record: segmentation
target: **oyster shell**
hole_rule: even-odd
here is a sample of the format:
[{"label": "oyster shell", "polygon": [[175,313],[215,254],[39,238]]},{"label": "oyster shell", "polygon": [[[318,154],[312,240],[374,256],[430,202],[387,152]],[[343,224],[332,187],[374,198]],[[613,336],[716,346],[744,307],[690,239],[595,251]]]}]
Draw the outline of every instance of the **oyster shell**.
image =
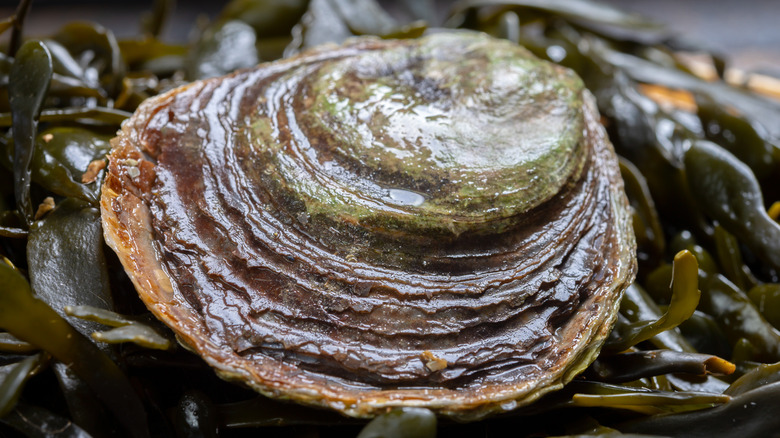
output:
[{"label": "oyster shell", "polygon": [[225,378],[238,380],[269,396],[331,408],[353,416],[371,416],[393,406],[420,406],[466,420],[524,405],[569,381],[595,358],[614,321],[623,288],[634,279],[635,245],[614,151],[601,127],[593,99],[573,72],[535,58],[523,48],[478,33],[437,33],[415,40],[357,39],[223,77],[196,82],[146,101],[115,137],[101,203],[105,233],[147,306]]}]

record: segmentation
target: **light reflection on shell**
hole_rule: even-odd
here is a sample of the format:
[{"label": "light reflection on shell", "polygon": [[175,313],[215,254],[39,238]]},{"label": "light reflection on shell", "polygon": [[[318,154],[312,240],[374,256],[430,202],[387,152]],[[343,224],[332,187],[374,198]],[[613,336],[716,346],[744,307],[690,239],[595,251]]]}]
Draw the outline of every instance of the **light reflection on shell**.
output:
[{"label": "light reflection on shell", "polygon": [[323,48],[225,77],[197,82],[146,101],[115,138],[102,200],[105,233],[147,306],[224,377],[241,381],[266,395],[334,409],[353,416],[371,416],[395,406],[422,406],[466,421],[521,406],[568,382],[594,359],[613,323],[623,288],[633,280],[636,261],[630,218],[614,152],[599,122],[593,99],[573,72],[537,59],[518,46],[474,33],[441,33],[414,40],[356,39],[340,47]]}]

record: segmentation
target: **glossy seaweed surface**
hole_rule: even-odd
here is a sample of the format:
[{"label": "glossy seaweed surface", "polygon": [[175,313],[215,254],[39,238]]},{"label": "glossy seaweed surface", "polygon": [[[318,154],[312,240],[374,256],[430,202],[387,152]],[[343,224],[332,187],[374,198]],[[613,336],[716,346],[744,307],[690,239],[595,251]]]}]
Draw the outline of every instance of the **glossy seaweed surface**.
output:
[{"label": "glossy seaweed surface", "polygon": [[[670,38],[663,27],[597,4],[570,0],[558,2],[461,0],[439,22],[431,2],[399,2],[399,17],[391,16],[373,1],[321,0],[290,2],[235,0],[188,45],[170,44],[156,39],[173,2],[157,1],[136,39],[117,40],[110,31],[94,23],[68,23],[42,39],[29,39],[23,25],[31,2],[21,2],[15,15],[0,23],[0,31],[11,35],[0,61],[0,329],[0,434],[11,436],[98,437],[109,436],[361,436],[544,436],[637,434],[655,436],[767,436],[780,428],[780,367],[780,224],[780,104],[750,91],[694,75],[678,52],[697,50]],[[429,26],[478,30],[520,44],[541,57],[576,70],[597,100],[602,120],[619,155],[638,245],[639,269],[636,282],[626,290],[615,328],[596,361],[570,384],[527,407],[479,422],[457,424],[416,408],[393,410],[370,421],[350,419],[333,413],[266,399],[243,387],[220,380],[200,358],[179,346],[173,334],[145,309],[113,253],[104,245],[98,202],[111,137],[144,99],[197,79],[216,76],[297,53],[320,44],[368,34],[401,39],[419,37]],[[724,73],[723,61],[711,57],[716,76]]]}]

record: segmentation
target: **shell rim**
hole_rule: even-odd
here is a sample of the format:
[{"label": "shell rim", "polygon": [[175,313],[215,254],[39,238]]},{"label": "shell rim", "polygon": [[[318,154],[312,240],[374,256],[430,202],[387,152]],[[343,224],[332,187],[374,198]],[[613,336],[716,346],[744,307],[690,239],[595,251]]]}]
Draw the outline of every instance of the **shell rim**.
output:
[{"label": "shell rim", "polygon": [[[118,193],[112,189],[110,182],[118,177],[108,172],[101,190],[101,213],[105,241],[117,255],[140,297],[149,310],[175,332],[180,343],[200,356],[224,379],[242,382],[261,394],[276,399],[289,400],[312,406],[332,409],[352,417],[369,418],[397,407],[426,407],[441,415],[453,417],[461,421],[474,421],[493,414],[504,412],[528,405],[543,395],[561,388],[594,361],[616,319],[623,291],[633,280],[636,271],[635,240],[627,212],[628,203],[624,190],[615,159],[608,170],[618,176],[610,185],[611,207],[616,219],[615,232],[618,244],[627,249],[619,251],[622,257],[614,281],[604,293],[599,316],[606,314],[606,318],[590,318],[576,344],[567,350],[568,359],[556,362],[557,370],[547,373],[544,379],[507,385],[495,385],[479,389],[384,389],[366,390],[308,385],[295,379],[286,380],[283,374],[253,366],[254,362],[240,357],[208,341],[202,327],[192,313],[172,311],[171,304],[189,306],[186,302],[174,302],[171,276],[163,266],[156,243],[151,234],[151,213],[142,199],[131,192]],[[595,99],[590,92],[584,90],[584,130],[598,138],[598,142],[614,156],[614,149],[598,121]],[[137,142],[133,142],[132,123],[139,111],[123,125],[117,137],[112,140],[111,160],[117,150],[127,147],[139,149]],[[161,103],[183,89],[203,82],[199,81],[151,98],[144,104]],[[592,295],[582,306],[594,303]]]}]

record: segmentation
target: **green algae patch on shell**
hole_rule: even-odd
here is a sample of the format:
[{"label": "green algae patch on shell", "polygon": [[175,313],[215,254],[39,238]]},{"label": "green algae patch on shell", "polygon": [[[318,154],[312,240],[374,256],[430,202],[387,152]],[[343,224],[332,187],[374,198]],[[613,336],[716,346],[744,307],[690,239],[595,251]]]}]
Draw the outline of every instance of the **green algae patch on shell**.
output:
[{"label": "green algae patch on shell", "polygon": [[524,405],[569,381],[595,358],[615,318],[622,290],[633,280],[636,262],[630,216],[614,152],[599,122],[593,98],[571,71],[537,59],[521,47],[477,33],[434,33],[416,40],[357,39],[222,77],[196,82],[144,102],[114,140],[102,201],[104,231],[147,306],[225,378],[241,381],[268,396],[334,409],[352,416],[371,417],[391,407],[418,406],[467,421]]}]

